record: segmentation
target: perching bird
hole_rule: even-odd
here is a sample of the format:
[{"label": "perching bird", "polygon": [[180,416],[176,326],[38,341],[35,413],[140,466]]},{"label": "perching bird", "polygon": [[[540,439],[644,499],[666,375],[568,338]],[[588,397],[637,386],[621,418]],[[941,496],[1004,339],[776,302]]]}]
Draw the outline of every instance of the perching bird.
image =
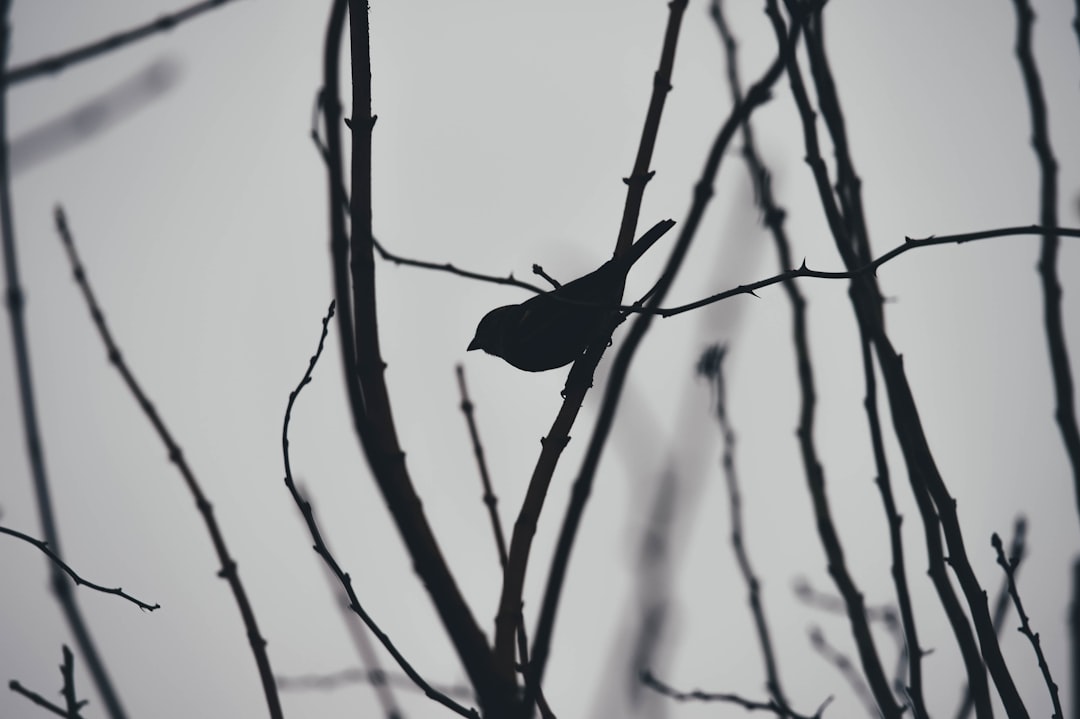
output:
[{"label": "perching bird", "polygon": [[557,368],[574,362],[597,337],[614,310],[621,302],[626,276],[633,264],[664,234],[675,224],[671,219],[657,224],[622,255],[607,262],[596,270],[552,291],[535,296],[519,304],[496,308],[482,317],[468,351],[479,349],[503,359],[513,366],[526,371],[535,372]]}]

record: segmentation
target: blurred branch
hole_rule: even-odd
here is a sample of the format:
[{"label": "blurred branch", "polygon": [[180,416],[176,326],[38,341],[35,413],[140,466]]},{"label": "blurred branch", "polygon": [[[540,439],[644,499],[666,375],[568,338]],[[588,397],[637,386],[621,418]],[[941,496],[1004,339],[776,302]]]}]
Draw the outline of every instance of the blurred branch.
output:
[{"label": "blurred branch", "polygon": [[103,313],[90,286],[67,224],[63,207],[57,206],[55,213],[56,228],[69,258],[75,280],[82,293],[96,328],[106,349],[109,362],[114,366],[167,449],[168,457],[180,473],[203,519],[221,566],[219,576],[227,581],[235,599],[260,677],[270,716],[274,719],[279,719],[283,716],[264,639],[260,632],[254,612],[238,572],[237,564],[230,554],[210,503],[184,456],[153,404],[144,392],[127,365],[107,326]]},{"label": "blurred branch", "polygon": [[[391,674],[378,670],[366,670],[359,668],[351,668],[328,674],[313,674],[294,676],[281,676],[277,679],[279,687],[282,691],[331,691],[343,687],[366,683],[375,687],[392,685],[401,689],[415,691],[423,691],[409,676],[401,674]],[[445,695],[468,701],[474,700],[474,696],[469,686],[444,686],[437,689]]]},{"label": "blurred branch", "polygon": [[820,628],[814,626],[809,633],[810,642],[813,648],[844,677],[856,696],[863,705],[867,716],[873,717],[879,714],[878,706],[873,694],[865,681],[848,657],[828,642]]},{"label": "blurred branch", "polygon": [[71,719],[81,719],[80,711],[88,702],[84,700],[78,700],[75,689],[74,668],[74,657],[67,645],[62,645],[62,652],[63,661],[60,666],[62,678],[62,688],[61,693],[65,700],[66,714]]},{"label": "blurred branch", "polygon": [[158,59],[128,78],[54,119],[45,122],[11,140],[10,147],[11,172],[19,173],[68,150],[118,124],[166,93],[175,85],[180,73],[179,66],[171,60]]},{"label": "blurred branch", "polygon": [[790,717],[794,719],[820,719],[824,710],[833,699],[827,699],[812,716],[803,715],[793,711],[788,707],[781,705],[772,699],[767,702],[761,702],[750,700],[735,694],[727,693],[713,693],[700,690],[682,691],[677,690],[657,678],[647,670],[641,673],[641,680],[644,685],[671,699],[682,702],[692,701],[732,703],[748,711],[765,711],[773,713],[781,717]]},{"label": "blurred branch", "polygon": [[69,713],[63,708],[47,700],[35,692],[24,687],[16,680],[9,681],[9,689],[23,696],[35,704],[58,716],[70,719]]},{"label": "blurred branch", "polygon": [[[58,556],[62,556],[45,461],[43,440],[38,423],[26,322],[25,296],[22,288],[18,264],[11,193],[9,144],[7,137],[7,87],[0,84],[0,241],[3,247],[3,260],[5,275],[5,302],[9,315],[24,439],[38,513],[44,540]],[[56,563],[50,563],[50,577],[51,587],[108,713],[112,719],[123,719],[126,715],[79,607],[70,582]],[[0,76],[5,70],[9,51],[10,29],[8,16],[11,0],[1,0],[0,5]]]},{"label": "blurred branch", "polygon": [[[573,486],[570,502],[565,513],[545,589],[537,630],[534,634],[533,660],[530,666],[537,682],[542,678],[548,655],[558,604],[575,539],[591,489],[595,474],[607,441],[633,356],[652,323],[651,315],[643,314],[636,318],[616,354],[587,449]],[[713,192],[713,186],[721,161],[734,134],[751,113],[770,98],[771,88],[781,75],[788,58],[793,54],[799,31],[794,27],[792,33],[780,41],[776,58],[747,94],[745,101],[733,109],[721,127],[707,156],[704,168],[693,191],[691,205],[677,241],[657,284],[650,293],[647,307],[656,308],[663,302],[688,251]]]},{"label": "blurred branch", "polygon": [[[329,592],[339,610],[339,614],[366,670],[365,674],[374,690],[381,709],[387,719],[404,719],[387,677],[387,673],[383,669],[370,639],[369,630],[364,623],[355,621],[356,616],[347,593],[342,597],[339,591],[340,585],[339,578],[327,563],[322,562],[323,575],[327,582]],[[315,511],[312,496],[301,482],[296,489],[304,501],[311,505],[312,515]],[[405,677],[404,681],[413,689],[417,688],[410,678]],[[276,680],[280,689],[285,690],[280,675]],[[329,553],[333,553],[328,540],[323,539]]]},{"label": "blurred branch", "polygon": [[742,577],[747,589],[749,603],[765,665],[766,686],[772,698],[780,706],[790,705],[782,688],[769,630],[760,594],[760,582],[751,565],[744,541],[743,528],[742,502],[734,456],[736,440],[735,433],[728,420],[726,404],[727,400],[723,366],[726,348],[714,345],[705,351],[698,363],[698,374],[710,382],[715,400],[715,414],[722,438],[722,466],[729,499],[731,529],[730,540]]},{"label": "blurred branch", "polygon": [[0,533],[15,537],[34,546],[44,553],[69,576],[78,585],[84,586],[102,593],[119,596],[133,603],[142,609],[150,611],[160,608],[159,604],[150,605],[126,593],[120,588],[108,588],[85,579],[78,574],[55,553],[49,548],[47,543],[15,530],[0,526]]},{"label": "blurred branch", "polygon": [[1029,618],[1024,609],[1015,582],[1015,571],[1020,559],[1018,555],[1006,558],[1000,536],[995,532],[992,536],[991,542],[997,557],[997,562],[1005,572],[1008,584],[1008,592],[1011,597],[1021,623],[1019,630],[1030,642],[1036,655],[1039,667],[1050,696],[1054,710],[1053,719],[1064,719],[1057,686],[1051,676],[1050,670],[1041,646],[1039,635],[1031,630]]},{"label": "blurred branch", "polygon": [[296,487],[292,474],[288,434],[292,411],[300,392],[312,379],[312,374],[324,348],[330,322],[334,315],[335,304],[333,300],[322,322],[322,330],[316,351],[311,357],[307,368],[295,389],[290,393],[283,420],[282,445],[285,476],[284,481],[304,519],[314,543],[313,548],[335,575],[348,596],[350,609],[356,613],[379,640],[410,679],[430,698],[462,716],[479,718],[477,713],[458,704],[426,682],[397,649],[390,639],[363,608],[353,588],[350,575],[341,568],[324,541],[314,516],[312,505],[302,497]]},{"label": "blurred branch", "polygon": [[[1040,222],[1044,230],[1038,269],[1041,279],[1044,319],[1056,399],[1055,415],[1073,474],[1075,500],[1080,515],[1080,429],[1077,424],[1072,373],[1066,341],[1061,302],[1062,290],[1058,276],[1058,257],[1061,233],[1058,229],[1058,165],[1051,147],[1045,98],[1032,47],[1034,12],[1027,0],[1012,0],[1017,16],[1016,51],[1031,114],[1032,144],[1038,161],[1040,176]],[[1072,639],[1080,641],[1079,634]]]},{"label": "blurred branch", "polygon": [[204,0],[174,13],[162,16],[144,24],[76,48],[21,65],[6,71],[2,77],[8,86],[45,75],[58,73],[71,65],[90,60],[155,34],[169,30],[207,11],[230,2],[230,0]]},{"label": "blurred branch", "polygon": [[[920,238],[905,237],[905,241],[871,262],[848,271],[821,271],[808,268],[805,263],[794,269],[790,269],[773,276],[721,292],[691,303],[670,308],[648,308],[622,307],[624,311],[658,315],[665,318],[686,312],[742,294],[756,295],[756,290],[802,277],[825,279],[852,279],[868,275],[876,275],[877,268],[889,261],[913,249],[946,244],[957,244],[998,237],[1045,234],[1046,228],[1039,225],[1031,225],[995,229],[968,233]],[[1080,229],[1066,228],[1055,228],[1055,233],[1061,236],[1080,237]]]}]

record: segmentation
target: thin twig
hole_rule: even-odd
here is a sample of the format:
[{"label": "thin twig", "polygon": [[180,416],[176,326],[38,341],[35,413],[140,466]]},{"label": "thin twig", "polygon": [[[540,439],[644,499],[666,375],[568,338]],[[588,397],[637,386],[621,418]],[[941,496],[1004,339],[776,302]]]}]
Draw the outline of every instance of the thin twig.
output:
[{"label": "thin twig", "polygon": [[16,680],[9,681],[9,689],[23,696],[35,704],[61,717],[69,718],[68,712],[62,707],[54,704],[35,692],[24,687]]},{"label": "thin twig", "polygon": [[[38,422],[26,325],[25,300],[18,267],[10,182],[10,150],[7,135],[7,87],[0,84],[0,228],[5,274],[5,297],[11,323],[12,346],[14,350],[17,382],[25,443],[43,538],[58,556],[62,554],[45,463],[43,440]],[[113,719],[123,719],[126,715],[117,692],[112,683],[68,580],[56,564],[51,564],[50,579],[52,590],[75,638],[76,643],[108,714]],[[0,6],[0,76],[6,68],[10,36],[8,20],[11,0],[2,0]]]},{"label": "thin twig", "polygon": [[[292,676],[280,676],[277,680],[281,691],[329,691],[358,684],[369,684],[375,687],[394,686],[401,689],[413,691],[421,691],[411,678],[404,674],[388,673],[378,670],[368,670],[360,668],[351,668],[328,674],[315,674]],[[438,687],[438,690],[449,696],[469,701],[475,698],[470,687],[462,685]]]},{"label": "thin twig", "polygon": [[[518,279],[511,273],[504,277],[462,269],[450,262],[440,263],[401,256],[388,250],[378,239],[372,236],[373,246],[383,260],[399,265],[450,273],[464,278],[497,284],[517,287],[537,293],[544,293],[543,289],[527,282]],[[323,99],[321,90],[316,99],[314,116],[310,136],[324,162],[329,163],[329,150],[319,134],[319,122]],[[339,190],[343,208],[348,211],[351,202],[347,189],[342,186]]]},{"label": "thin twig", "polygon": [[[339,579],[325,562],[321,565],[328,590],[339,610],[339,614],[364,667],[386,719],[403,719],[403,715],[390,685],[386,680],[387,674],[382,668],[381,662],[372,643],[369,630],[362,622],[355,621],[355,614],[352,610],[348,596],[342,597],[339,593]],[[300,482],[297,488],[303,499],[312,505],[313,514],[315,509],[311,494]],[[280,675],[277,679],[280,690],[285,690]],[[415,687],[411,680],[405,679],[411,687]],[[324,539],[330,552],[329,541]]]},{"label": "thin twig", "polygon": [[[1015,521],[1008,556],[1014,559],[1013,575],[1018,572],[1025,553],[1026,543],[1026,520],[1022,517],[1018,517]],[[999,637],[1010,605],[1009,584],[1009,575],[1002,577],[1002,584],[995,599],[992,620],[996,631]],[[957,711],[955,719],[966,719],[970,714],[973,708],[973,702],[969,686],[965,685],[960,706]]]},{"label": "thin twig", "polygon": [[1053,681],[1047,661],[1042,649],[1039,634],[1034,632],[1031,628],[1029,618],[1024,609],[1015,581],[1015,570],[1020,560],[1017,556],[1006,558],[1000,537],[996,532],[992,534],[991,543],[996,553],[997,561],[1004,571],[1008,581],[1008,590],[1011,597],[1021,623],[1018,631],[1026,637],[1031,644],[1054,708],[1053,719],[1064,719],[1057,684]]},{"label": "thin twig", "polygon": [[130,29],[70,50],[21,65],[7,71],[3,77],[8,86],[45,75],[58,73],[71,65],[92,59],[155,34],[169,30],[207,11],[230,2],[230,0],[204,0],[174,13],[161,16],[156,19]]},{"label": "thin twig", "polygon": [[13,529],[0,526],[0,533],[9,535],[22,540],[37,548],[47,556],[67,574],[78,585],[84,586],[102,593],[119,596],[133,603],[142,609],[151,611],[161,608],[159,604],[150,605],[128,594],[118,587],[114,588],[108,588],[85,579],[78,574],[55,553],[49,548],[47,543]]},{"label": "thin twig", "polygon": [[[756,295],[756,290],[802,277],[825,279],[851,279],[876,273],[877,267],[915,248],[948,244],[958,244],[990,238],[1023,235],[1043,235],[1048,229],[1038,225],[1029,226],[1011,227],[951,235],[916,238],[905,237],[904,243],[895,247],[871,262],[848,271],[821,271],[808,268],[804,261],[801,266],[764,279],[730,289],[690,303],[670,308],[645,308],[621,307],[624,311],[668,317],[686,312],[742,294]],[[1080,229],[1070,228],[1055,228],[1056,233],[1061,236],[1080,237]]]},{"label": "thin twig", "polygon": [[483,502],[487,508],[495,540],[496,548],[501,567],[505,570],[507,558],[506,544],[501,521],[497,509],[497,497],[493,491],[482,445],[474,417],[474,406],[468,394],[463,366],[459,364],[455,367],[461,401],[460,408],[465,418],[469,432],[483,489]]},{"label": "thin twig", "polygon": [[223,533],[214,515],[213,506],[206,496],[177,443],[153,404],[132,373],[113,338],[90,285],[67,224],[63,207],[57,206],[55,213],[55,221],[58,233],[67,253],[74,277],[82,293],[96,328],[106,349],[109,361],[119,373],[127,387],[167,449],[167,455],[181,475],[203,519],[221,566],[218,576],[226,580],[237,604],[258,671],[270,716],[279,719],[283,716],[265,641],[260,632],[254,611],[239,575],[236,561],[230,555]]},{"label": "thin twig", "polygon": [[311,382],[314,369],[323,351],[330,322],[335,312],[335,302],[332,301],[322,323],[322,329],[316,351],[309,360],[308,366],[296,388],[290,393],[283,420],[282,445],[285,476],[284,481],[300,511],[314,542],[313,548],[337,578],[349,597],[349,608],[357,614],[388,651],[404,672],[427,696],[462,716],[479,718],[479,714],[474,710],[465,708],[426,682],[404,657],[386,634],[363,608],[353,588],[350,575],[342,569],[328,548],[322,537],[311,504],[300,495],[293,478],[289,449],[288,431],[293,408],[301,390]]},{"label": "thin twig", "polygon": [[763,656],[767,688],[774,701],[781,706],[789,705],[781,684],[772,642],[761,597],[760,582],[751,564],[745,544],[743,525],[742,501],[735,461],[736,436],[727,416],[727,397],[723,369],[725,348],[714,345],[703,354],[698,365],[698,374],[709,381],[713,389],[716,419],[722,438],[722,468],[728,494],[731,526],[730,541],[747,591],[749,604],[757,633],[759,647]]},{"label": "thin twig", "polygon": [[647,687],[671,699],[682,702],[692,701],[709,702],[721,702],[734,704],[748,711],[766,711],[771,712],[781,717],[790,717],[794,719],[820,719],[824,710],[832,700],[830,696],[812,716],[803,715],[777,703],[774,699],[764,702],[747,699],[737,694],[708,692],[700,690],[683,691],[677,690],[657,678],[650,672],[646,670],[641,673],[640,677],[643,684]]},{"label": "thin twig", "polygon": [[880,713],[874,696],[867,684],[850,659],[842,652],[828,642],[820,628],[814,627],[809,631],[809,636],[812,647],[829,663],[835,667],[848,683],[853,692],[863,705],[867,716],[875,716]]},{"label": "thin twig", "polygon": [[62,645],[62,652],[63,660],[60,666],[62,678],[62,688],[61,693],[64,698],[66,707],[66,715],[71,719],[81,719],[80,709],[87,704],[86,700],[78,701],[75,689],[74,668],[74,657],[67,645]]}]

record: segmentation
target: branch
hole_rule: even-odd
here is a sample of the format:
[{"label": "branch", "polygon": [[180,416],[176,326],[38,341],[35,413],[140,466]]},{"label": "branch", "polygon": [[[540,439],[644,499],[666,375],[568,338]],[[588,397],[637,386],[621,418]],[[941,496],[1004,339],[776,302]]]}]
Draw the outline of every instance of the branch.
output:
[{"label": "branch", "polygon": [[24,687],[16,680],[9,681],[9,689],[23,696],[35,704],[58,716],[70,719],[70,716],[65,709],[47,700],[35,692]]},{"label": "branch", "polygon": [[995,532],[992,536],[991,542],[997,557],[997,562],[1003,569],[1007,578],[1009,592],[1021,623],[1018,631],[1026,637],[1031,644],[1036,655],[1039,667],[1046,685],[1054,708],[1053,719],[1063,719],[1064,715],[1062,711],[1057,684],[1053,681],[1046,658],[1042,650],[1039,635],[1031,629],[1028,615],[1024,610],[1015,582],[1015,570],[1020,560],[1018,556],[1012,556],[1007,561],[999,534]]},{"label": "branch", "polygon": [[[17,256],[10,182],[10,151],[7,134],[7,87],[0,84],[0,240],[2,244],[6,286],[4,295],[9,315],[24,438],[35,498],[44,539],[58,555],[62,554],[45,464],[43,440],[38,423],[26,324],[25,297],[22,289]],[[73,593],[71,585],[57,566],[52,563],[50,574],[52,590],[71,629],[79,649],[111,719],[123,719],[126,715]],[[8,18],[11,2],[4,0],[0,5],[0,76],[4,73],[9,52],[10,29]]]},{"label": "branch", "polygon": [[282,443],[285,476],[284,481],[303,517],[314,542],[314,549],[337,578],[349,597],[349,608],[357,614],[388,651],[404,672],[427,696],[462,716],[479,718],[475,710],[466,709],[426,682],[404,657],[372,618],[363,608],[353,588],[350,575],[342,569],[328,548],[318,527],[311,504],[302,497],[296,487],[291,468],[288,433],[293,408],[301,390],[311,382],[314,369],[323,351],[330,321],[334,317],[335,302],[332,301],[322,322],[322,330],[315,354],[309,360],[308,367],[294,390],[290,392],[283,420]]},{"label": "branch", "polygon": [[760,590],[760,581],[751,565],[744,541],[742,501],[734,455],[735,451],[736,437],[727,417],[727,396],[722,364],[726,349],[715,344],[703,354],[698,365],[698,374],[707,379],[712,386],[715,399],[715,414],[722,438],[722,467],[728,495],[731,522],[730,541],[747,591],[749,604],[765,666],[766,686],[774,701],[783,707],[789,704],[782,688]]},{"label": "branch", "polygon": [[56,554],[49,548],[47,543],[12,529],[0,526],[0,533],[15,537],[34,546],[44,553],[72,579],[76,585],[81,585],[100,592],[119,596],[133,603],[142,609],[151,611],[161,608],[159,604],[150,605],[126,593],[120,588],[108,588],[85,579],[79,575]]},{"label": "branch", "polygon": [[109,330],[102,311],[91,288],[69,230],[63,208],[58,206],[55,212],[56,227],[69,259],[75,280],[82,293],[96,328],[106,349],[109,361],[121,376],[125,384],[153,427],[166,448],[169,459],[180,473],[203,519],[221,566],[219,576],[227,581],[235,599],[260,677],[270,717],[280,719],[283,715],[266,648],[266,642],[261,635],[254,612],[238,572],[237,564],[230,554],[211,504],[186,460],[181,449],[162,420],[156,409],[131,372]]},{"label": "branch", "polygon": [[412,559],[413,565],[431,599],[486,712],[496,714],[513,704],[514,677],[495,673],[490,648],[443,557],[404,462],[404,454],[397,437],[383,373],[385,365],[380,356],[375,297],[375,284],[371,222],[370,133],[372,128],[370,97],[370,62],[366,5],[351,1],[353,81],[353,161],[350,236],[346,230],[341,131],[341,102],[339,97],[341,40],[348,1],[334,0],[328,22],[323,65],[323,108],[327,142],[328,204],[333,276],[344,377],[354,428],[376,482]]},{"label": "branch", "polygon": [[[852,279],[870,274],[875,275],[878,267],[913,249],[946,244],[957,244],[998,237],[1045,234],[1047,228],[1037,225],[1028,225],[950,235],[915,238],[906,237],[904,242],[871,262],[852,270],[844,271],[821,271],[808,268],[804,262],[800,267],[788,270],[776,275],[718,293],[691,303],[670,308],[647,308],[621,307],[624,311],[658,315],[665,318],[686,312],[742,294],[756,295],[757,290],[803,277],[826,279]],[[1080,237],[1080,229],[1056,228],[1056,233],[1061,236]]]},{"label": "branch", "polygon": [[[1061,302],[1062,292],[1058,276],[1058,258],[1061,230],[1057,229],[1058,219],[1058,166],[1050,142],[1046,103],[1031,43],[1034,15],[1028,0],[1013,0],[1017,16],[1016,53],[1021,70],[1031,115],[1032,143],[1038,162],[1040,177],[1040,222],[1044,229],[1038,268],[1041,279],[1044,320],[1055,391],[1055,415],[1073,474],[1075,497],[1080,514],[1080,429],[1077,424],[1072,373],[1066,341]],[[1080,641],[1080,633],[1073,640]]]},{"label": "branch", "polygon": [[677,690],[657,678],[646,670],[641,673],[640,677],[643,684],[647,687],[665,696],[680,702],[694,701],[731,703],[750,711],[766,711],[771,712],[781,717],[790,717],[794,719],[820,719],[825,708],[832,701],[831,697],[826,700],[813,716],[808,716],[800,714],[772,700],[762,702],[746,699],[738,695],[729,693],[713,693],[700,690],[682,691]]},{"label": "branch", "polygon": [[[634,321],[613,362],[592,434],[572,490],[570,503],[566,511],[550,569],[534,640],[533,659],[529,669],[533,672],[537,683],[542,678],[550,647],[556,613],[571,553],[598,466],[611,429],[630,365],[637,348],[651,325],[652,317],[644,313]],[[709,152],[701,175],[694,189],[690,209],[660,280],[650,294],[648,307],[656,307],[663,302],[686,255],[713,192],[713,184],[726,149],[738,128],[755,109],[770,98],[770,89],[780,76],[787,59],[794,51],[798,35],[796,27],[780,45],[776,59],[747,94],[746,100],[732,110],[720,129]],[[526,704],[530,684],[526,682]]]},{"label": "branch", "polygon": [[8,70],[2,77],[8,86],[45,75],[58,73],[71,65],[86,61],[158,33],[167,31],[209,10],[227,3],[231,0],[204,0],[172,14],[160,16],[156,19],[130,29],[73,49],[28,63]]}]

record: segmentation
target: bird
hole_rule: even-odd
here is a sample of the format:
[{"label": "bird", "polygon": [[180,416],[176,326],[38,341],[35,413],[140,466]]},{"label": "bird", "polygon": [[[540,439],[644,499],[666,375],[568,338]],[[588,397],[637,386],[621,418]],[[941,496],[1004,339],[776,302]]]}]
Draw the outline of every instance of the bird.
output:
[{"label": "bird", "polygon": [[537,295],[521,303],[494,308],[480,320],[467,351],[483,350],[524,371],[539,372],[565,366],[576,360],[597,337],[621,301],[627,274],[635,262],[664,234],[676,223],[666,219],[656,225],[637,241],[623,254],[610,260],[595,270],[551,291]]}]

